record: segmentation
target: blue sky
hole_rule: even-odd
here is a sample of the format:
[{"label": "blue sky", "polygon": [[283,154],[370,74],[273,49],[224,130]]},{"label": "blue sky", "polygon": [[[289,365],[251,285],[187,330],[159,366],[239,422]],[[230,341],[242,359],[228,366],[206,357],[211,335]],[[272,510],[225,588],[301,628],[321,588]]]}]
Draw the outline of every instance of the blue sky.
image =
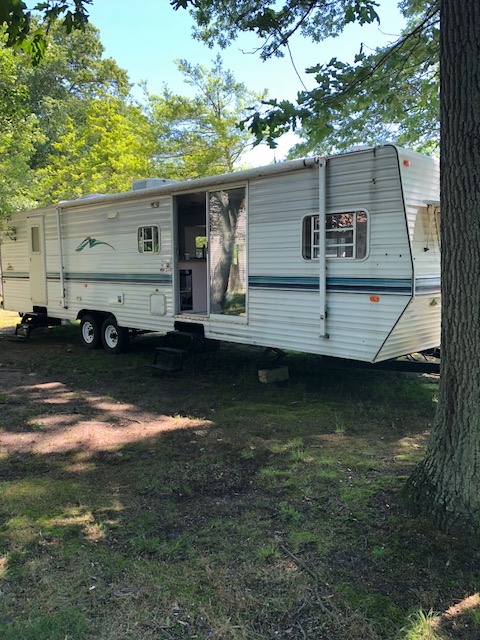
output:
[{"label": "blue sky", "polygon": [[[159,91],[165,82],[175,92],[187,95],[189,91],[174,63],[174,59],[183,58],[194,64],[200,63],[208,67],[218,52],[222,55],[224,66],[232,71],[237,79],[245,84],[249,89],[258,91],[268,89],[269,97],[295,99],[297,92],[302,90],[302,84],[289,57],[263,62],[253,52],[260,42],[252,36],[243,35],[226,50],[212,49],[193,39],[191,30],[193,21],[185,10],[174,11],[167,0],[143,0],[137,4],[124,0],[94,0],[89,12],[91,22],[100,29],[101,39],[105,47],[105,56],[114,58],[120,66],[128,71],[130,79],[134,84],[145,80],[151,93]],[[398,36],[402,23],[395,0],[380,0],[381,23],[362,27],[352,25],[339,37],[330,39],[320,44],[314,44],[298,36],[290,44],[295,66],[307,88],[312,88],[312,82],[304,71],[306,67],[325,62],[335,56],[350,63],[363,42],[365,51],[393,40]],[[279,160],[291,141],[287,139],[275,155]],[[265,162],[273,160],[273,152],[265,151]]]}]

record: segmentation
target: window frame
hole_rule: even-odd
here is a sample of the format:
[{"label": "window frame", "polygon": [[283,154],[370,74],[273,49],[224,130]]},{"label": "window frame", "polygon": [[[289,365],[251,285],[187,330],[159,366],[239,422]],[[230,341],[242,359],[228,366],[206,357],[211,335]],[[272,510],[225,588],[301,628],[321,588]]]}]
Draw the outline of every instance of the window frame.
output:
[{"label": "window frame", "polygon": [[[208,222],[207,226],[208,252],[208,273],[209,285],[208,302],[209,316],[211,320],[245,323],[248,321],[248,296],[249,292],[248,277],[248,267],[249,269],[248,252],[249,206],[249,187],[248,183],[241,182],[232,184],[218,185],[207,191],[207,214]],[[211,209],[212,197],[216,197],[216,194],[225,191],[234,191],[243,189],[243,204],[245,220],[245,225],[244,232],[245,236],[243,242],[235,242],[236,247],[234,253],[238,252],[239,248],[244,253],[243,262],[245,294],[239,294],[244,296],[243,311],[239,313],[227,313],[224,311],[225,307],[220,311],[213,309],[211,293],[213,284],[212,275],[216,259],[214,247],[214,234],[212,231],[212,213]],[[238,254],[235,259],[238,261]],[[238,225],[235,230],[238,231]]]},{"label": "window frame", "polygon": [[[160,253],[161,243],[161,237],[159,225],[155,224],[151,224],[147,225],[142,225],[137,227],[137,248],[139,254],[146,255],[156,255]],[[144,235],[146,229],[151,230],[152,234],[152,238],[145,238]],[[145,248],[149,243],[151,243],[152,250],[146,250]]]},{"label": "window frame", "polygon": [[[370,218],[369,211],[365,208],[355,208],[355,209],[336,211],[329,211],[326,215],[326,217],[338,215],[353,214],[354,218],[353,231],[353,242],[345,246],[353,247],[352,256],[327,255],[328,247],[326,243],[326,259],[330,260],[351,261],[362,261],[367,259],[369,254],[369,240]],[[320,230],[318,213],[313,213],[302,217],[302,236],[301,249],[302,257],[306,262],[319,261],[319,234]],[[365,243],[365,254],[361,257],[357,257],[359,238],[357,231],[357,213],[365,214],[366,218]],[[311,220],[309,236],[310,238],[310,244],[308,245],[310,256],[307,256],[306,233],[305,227],[308,220]],[[325,233],[336,230],[326,228]],[[338,244],[329,246],[338,247],[343,246]]]},{"label": "window frame", "polygon": [[40,225],[30,225],[30,253],[33,255],[37,255],[41,254],[41,238]]}]

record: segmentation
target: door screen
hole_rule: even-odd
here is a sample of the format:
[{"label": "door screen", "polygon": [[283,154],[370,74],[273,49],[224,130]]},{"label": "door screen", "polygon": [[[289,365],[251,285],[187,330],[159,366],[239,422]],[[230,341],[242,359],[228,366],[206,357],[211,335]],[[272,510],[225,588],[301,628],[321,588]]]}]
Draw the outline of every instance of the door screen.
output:
[{"label": "door screen", "polygon": [[246,191],[244,187],[211,192],[209,196],[210,240],[210,313],[238,316],[244,316],[246,312]]}]

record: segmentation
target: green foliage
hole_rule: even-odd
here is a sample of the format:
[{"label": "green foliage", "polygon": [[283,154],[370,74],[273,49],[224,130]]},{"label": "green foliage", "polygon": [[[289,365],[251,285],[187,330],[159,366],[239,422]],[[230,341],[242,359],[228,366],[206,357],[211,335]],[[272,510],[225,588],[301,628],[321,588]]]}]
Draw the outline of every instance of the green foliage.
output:
[{"label": "green foliage", "polygon": [[264,60],[272,55],[281,56],[285,55],[290,37],[297,32],[308,39],[318,42],[329,36],[338,35],[345,24],[356,21],[362,24],[378,21],[376,10],[378,3],[373,0],[348,0],[340,2],[316,2],[306,3],[301,0],[285,0],[283,5],[273,0],[237,0],[226,3],[221,0],[172,0],[171,3],[175,10],[180,8],[189,9],[198,26],[195,32],[196,38],[210,45],[217,44],[224,48],[237,38],[239,31],[252,32],[264,40],[260,48],[261,56]]},{"label": "green foliage", "polygon": [[[414,0],[404,0],[399,5],[407,21],[407,26],[398,40],[367,55],[361,50],[352,63],[343,62],[334,57],[326,64],[313,65],[306,71],[316,80],[316,88],[299,92],[296,102],[276,99],[265,102],[266,114],[258,110],[247,119],[249,128],[256,137],[257,142],[264,140],[274,147],[279,136],[292,128],[305,140],[292,150],[292,156],[310,153],[324,153],[347,148],[353,144],[375,144],[391,142],[428,152],[437,150],[439,138],[438,62],[439,58],[439,1],[433,0],[427,3]],[[262,58],[285,54],[292,35],[299,33],[315,42],[338,35],[350,21],[362,24],[380,20],[376,12],[377,3],[367,0],[306,4],[300,0],[286,0],[282,6],[270,1],[238,0],[228,4],[215,0],[173,0],[174,8],[189,8],[197,23],[196,36],[209,44],[217,43],[225,47],[242,31],[255,33],[265,40],[259,51]]]},{"label": "green foliage", "polygon": [[[61,87],[52,87],[50,95],[40,95],[41,108],[45,107],[45,114],[56,111],[55,126],[50,131],[48,146],[41,148],[34,161],[41,164],[36,173],[39,182],[37,192],[38,201],[45,204],[64,199],[71,199],[90,193],[108,193],[129,190],[134,179],[157,174],[172,179],[187,179],[231,171],[251,139],[250,133],[240,130],[238,123],[254,100],[259,104],[259,97],[250,94],[243,84],[236,82],[232,73],[223,69],[221,61],[218,57],[212,70],[199,65],[192,65],[184,60],[178,61],[178,67],[186,82],[197,91],[193,98],[174,94],[166,86],[161,96],[149,95],[146,111],[127,102],[123,94],[128,85],[113,82],[114,73],[106,73],[99,79],[100,67],[92,63],[93,57],[89,50],[85,63],[78,66],[78,84],[73,73],[70,80],[77,96],[64,98]],[[33,70],[37,82],[32,84],[32,90],[39,85],[39,77],[48,71],[38,68]],[[56,49],[51,47],[52,65],[56,64]],[[84,44],[86,33],[75,36]],[[113,95],[106,93],[110,82]],[[49,145],[49,155],[42,157]],[[86,68],[90,59],[91,69]],[[52,120],[46,115],[45,122]],[[66,57],[63,51],[61,61]]]},{"label": "green foliage", "polygon": [[[195,93],[194,98],[175,94],[166,87],[160,96],[147,95],[148,103],[144,108],[132,103],[127,73],[112,59],[103,59],[103,49],[98,30],[91,26],[68,33],[58,20],[52,20],[46,37],[48,45],[40,65],[36,65],[28,55],[7,47],[7,34],[0,49],[0,69],[4,81],[0,87],[0,218],[5,218],[11,211],[78,197],[91,193],[108,193],[129,190],[134,179],[157,175],[180,179],[192,178],[232,171],[243,152],[252,141],[252,135],[237,124],[247,116],[249,108],[257,109],[265,95],[253,95],[224,68],[218,56],[212,69],[180,60],[177,67]],[[39,19],[30,19],[31,29],[40,28]]]},{"label": "green foliage", "polygon": [[29,191],[33,177],[29,165],[29,160],[34,150],[34,145],[42,139],[35,116],[29,112],[26,102],[27,94],[27,89],[18,76],[15,56],[11,50],[0,48],[0,76],[2,80],[0,85],[0,220],[13,211],[30,205],[32,201]]},{"label": "green foliage", "polygon": [[312,91],[299,94],[297,112],[291,104],[284,112],[290,119],[302,123],[298,133],[306,140],[294,150],[295,154],[309,152],[325,153],[335,149],[343,150],[354,144],[380,144],[391,142],[429,153],[439,150],[439,41],[438,10],[436,4],[428,13],[413,13],[410,5],[407,26],[399,41],[391,45],[377,49],[372,55],[359,54],[353,65],[343,63],[334,58],[329,63],[310,68],[306,71],[314,76],[319,88]]},{"label": "green foliage", "polygon": [[4,26],[7,37],[6,43],[8,47],[22,48],[29,56],[34,64],[38,65],[44,58],[48,40],[46,35],[53,23],[62,18],[62,27],[68,35],[73,30],[84,29],[88,20],[88,14],[85,5],[91,4],[91,0],[73,0],[73,4],[67,0],[47,0],[43,2],[39,2],[33,7],[42,21],[32,20],[32,15],[23,1],[19,0],[3,0],[0,4],[0,25]]},{"label": "green foliage", "polygon": [[130,190],[132,180],[152,174],[153,170],[150,160],[154,150],[154,143],[148,123],[139,107],[124,104],[120,99],[111,97],[103,100],[90,100],[84,123],[75,122],[69,117],[66,124],[66,132],[52,145],[53,149],[45,167],[37,171],[39,183],[38,190],[38,198],[41,203],[50,203],[65,199],[72,199],[90,193],[111,193]]},{"label": "green foliage", "polygon": [[211,69],[198,65],[193,65],[185,60],[177,60],[177,66],[186,83],[195,90],[193,98],[175,94],[165,85],[161,95],[148,94],[148,115],[157,140],[156,160],[157,172],[174,179],[187,179],[233,171],[238,160],[252,142],[251,133],[241,130],[238,123],[247,116],[251,108],[258,109],[265,94],[258,95],[248,91],[245,85],[236,81],[231,71],[223,69],[221,58],[217,56]]},{"label": "green foliage", "polygon": [[[81,31],[75,30],[69,35],[59,21],[53,21],[45,38],[49,45],[40,65],[36,65],[29,55],[8,46],[8,33],[3,35],[0,50],[0,73],[3,81],[0,87],[0,219],[5,219],[12,211],[34,207],[39,203],[52,203],[52,197],[66,198],[70,195],[84,195],[83,187],[96,190],[109,190],[130,184],[132,176],[145,175],[145,149],[152,137],[145,134],[146,120],[141,118],[138,109],[130,108],[127,103],[130,89],[127,74],[111,59],[104,59],[98,30],[90,26]],[[136,139],[120,165],[116,159],[110,163],[98,147],[100,137],[108,145],[115,136],[115,130],[120,136],[126,133],[125,142],[132,142],[132,137],[141,136],[147,141],[142,146]],[[107,121],[109,115],[115,116],[102,137],[97,130],[90,137],[93,147],[88,157],[82,151],[82,137],[89,122],[98,120],[101,100],[112,99],[115,106],[104,107],[103,124]],[[77,186],[76,168],[60,165],[81,156],[86,161],[99,162],[101,166],[79,167],[84,173]],[[112,155],[123,153],[118,141],[112,148]],[[31,29],[40,28],[38,19],[29,18]],[[66,149],[67,141],[73,138],[76,144],[70,149]],[[123,114],[128,123],[121,125],[119,119]],[[68,173],[73,181],[65,188]],[[121,171],[126,171],[123,180],[117,179]],[[54,165],[47,170],[47,164],[52,160]],[[138,158],[131,158],[134,152],[140,153]],[[104,177],[106,172],[112,173],[109,178]]]},{"label": "green foliage", "polygon": [[48,37],[48,48],[42,63],[35,67],[27,56],[17,56],[18,76],[27,89],[26,98],[28,108],[36,117],[43,136],[43,142],[36,145],[35,153],[30,162],[33,169],[45,166],[47,159],[52,152],[52,144],[65,134],[69,117],[78,127],[84,122],[90,101],[108,96],[127,99],[130,89],[127,72],[119,67],[112,58],[102,58],[104,50],[98,30],[90,25],[82,31],[75,31],[68,35],[59,23],[55,22],[51,26]]}]

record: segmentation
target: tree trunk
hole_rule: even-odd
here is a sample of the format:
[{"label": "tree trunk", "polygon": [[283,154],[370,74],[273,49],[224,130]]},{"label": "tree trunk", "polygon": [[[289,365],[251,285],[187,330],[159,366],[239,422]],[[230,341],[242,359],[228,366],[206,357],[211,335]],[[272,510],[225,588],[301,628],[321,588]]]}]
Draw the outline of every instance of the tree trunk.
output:
[{"label": "tree trunk", "polygon": [[215,220],[216,231],[220,240],[220,245],[211,281],[211,301],[213,313],[224,313],[226,297],[233,263],[233,254],[237,227],[240,211],[244,204],[245,193],[243,189],[231,189],[223,192],[216,192],[215,196],[219,210]]},{"label": "tree trunk", "polygon": [[433,519],[446,532],[480,532],[480,36],[480,3],[469,0],[441,0],[441,217],[442,259],[442,364],[438,406],[426,457],[415,470],[406,487],[408,498],[416,513],[421,513]]}]

